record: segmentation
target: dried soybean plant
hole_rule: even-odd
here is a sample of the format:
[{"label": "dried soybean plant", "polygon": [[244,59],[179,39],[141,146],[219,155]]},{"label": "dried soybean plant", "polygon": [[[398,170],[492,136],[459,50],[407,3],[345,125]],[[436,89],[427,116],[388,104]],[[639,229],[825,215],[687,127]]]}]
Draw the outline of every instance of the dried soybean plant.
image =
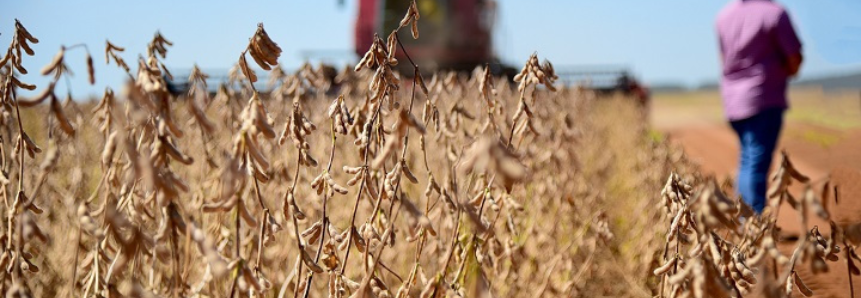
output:
[{"label": "dried soybean plant", "polygon": [[[77,292],[76,285],[80,281],[81,295],[118,295],[119,290],[129,288],[136,292],[151,292],[152,289],[144,289],[140,281],[128,278],[126,270],[130,270],[130,276],[148,276],[150,281],[161,280],[175,284],[182,284],[179,236],[185,233],[186,227],[183,212],[177,201],[181,192],[188,192],[188,185],[176,172],[173,162],[189,165],[194,159],[178,149],[176,139],[182,137],[183,133],[173,119],[170,104],[170,97],[162,74],[168,72],[165,66],[159,62],[157,55],[165,56],[167,41],[158,33],[148,45],[148,57],[139,61],[138,76],[126,86],[126,123],[119,122],[113,110],[115,103],[113,90],[108,89],[94,111],[97,115],[96,122],[105,139],[101,159],[101,179],[95,191],[78,208],[80,227],[78,245],[87,250],[79,265],[76,248],[72,293]],[[169,291],[174,295],[184,292],[182,287],[174,287]],[[85,272],[81,281],[76,280],[79,269]],[[163,265],[170,269],[170,273],[162,272]],[[98,206],[90,212],[89,204]],[[144,232],[151,229],[156,232],[151,234]],[[110,52],[114,47],[109,46],[105,51]]]},{"label": "dried soybean plant", "polygon": [[[355,289],[348,289],[355,292],[355,297],[378,296],[392,296],[391,291],[381,277],[377,275],[377,267],[388,267],[379,263],[384,247],[394,245],[394,223],[407,198],[400,196],[400,177],[406,173],[410,182],[418,182],[405,163],[410,129],[416,129],[423,134],[424,128],[412,114],[416,88],[423,85],[419,68],[412,60],[399,40],[398,31],[412,21],[413,38],[418,38],[417,22],[419,14],[414,0],[399,27],[391,32],[386,42],[375,35],[373,44],[356,66],[355,71],[369,69],[374,71],[369,87],[370,96],[366,97],[364,115],[353,125],[362,125],[362,129],[354,144],[359,147],[362,165],[353,167],[344,166],[344,171],[355,176],[347,184],[360,184],[346,237],[344,264],[349,260],[352,244],[362,253],[362,266],[365,270],[362,280]],[[399,63],[395,57],[399,45],[414,69],[414,74],[409,106],[403,108],[397,98],[400,80],[395,75],[393,67]],[[354,225],[362,195],[366,190],[369,194],[371,200],[375,202],[370,218],[358,228]],[[397,119],[390,131],[386,132],[383,115],[385,106],[397,114]],[[339,285],[336,277],[334,288],[336,297],[346,290],[343,285]],[[389,201],[388,215],[381,211],[383,200]],[[385,169],[388,160],[397,160],[390,172]],[[342,266],[340,273],[340,280],[344,280],[346,266]],[[369,154],[375,146],[377,155],[372,161]],[[401,201],[399,208],[393,209],[397,201]],[[384,176],[373,180],[372,175]],[[379,174],[372,174],[372,168]],[[396,149],[401,149],[399,155]]]},{"label": "dried soybean plant", "polygon": [[[541,84],[545,86],[551,91],[555,91],[554,83],[558,78],[555,73],[554,69],[549,61],[545,60],[544,64],[539,64],[537,53],[533,53],[519,73],[514,77],[514,81],[519,83],[517,88],[520,95],[520,99],[518,107],[512,118],[511,130],[509,134],[508,147],[512,147],[512,142],[515,134],[521,135],[521,141],[524,133],[527,129],[533,133],[539,134],[532,120],[533,116],[529,106],[527,103],[526,94],[531,85],[533,92],[536,85]],[[535,98],[533,95],[531,103],[535,104]],[[520,121],[521,117],[525,120]]]},{"label": "dried soybean plant", "polygon": [[[28,297],[32,295],[31,290],[32,285],[28,283],[29,278],[25,275],[40,272],[39,268],[32,260],[39,254],[38,246],[48,241],[47,236],[36,223],[36,216],[44,211],[36,205],[37,196],[33,192],[28,196],[25,187],[25,159],[28,155],[32,160],[41,150],[25,131],[22,122],[20,109],[21,105],[17,93],[18,88],[34,90],[36,86],[22,82],[17,78],[17,74],[28,74],[23,65],[22,49],[26,55],[32,56],[35,54],[28,43],[37,43],[39,42],[16,18],[15,23],[15,32],[8,50],[0,62],[0,69],[7,65],[4,83],[2,102],[4,107],[3,121],[7,127],[7,140],[12,138],[10,126],[17,124],[17,136],[11,158],[5,158],[8,151],[3,141],[3,174],[2,180],[3,194],[6,208],[5,229],[2,238],[3,253],[0,257],[0,265],[7,269],[2,272],[2,285],[8,297]],[[10,171],[16,156],[18,168],[17,175],[13,175]],[[10,185],[17,182],[15,193],[11,196]],[[58,152],[52,151],[50,159],[56,160]]]},{"label": "dried soybean plant", "polygon": [[108,40],[106,40],[105,51],[105,63],[109,65],[112,58],[116,65],[122,69],[128,74],[131,79],[134,79],[130,71],[130,67],[126,63],[124,59],[117,53],[125,52],[125,48],[113,44]]},{"label": "dried soybean plant", "polygon": [[[47,76],[51,75],[52,79],[48,86],[38,94],[29,100],[19,102],[22,107],[30,107],[35,106],[50,98],[50,109],[60,129],[66,134],[70,136],[75,136],[75,129],[69,118],[64,112],[60,102],[57,98],[55,87],[62,77],[70,75],[70,71],[65,61],[67,51],[77,48],[84,48],[87,52],[86,59],[88,70],[89,84],[95,84],[95,75],[94,71],[93,60],[86,45],[84,44],[79,44],[68,47],[62,46],[51,62],[41,70],[41,74]],[[71,95],[71,90],[67,90],[67,95],[66,104],[74,104]]]},{"label": "dried soybean plant", "polygon": [[[172,76],[163,61],[172,43],[157,32],[132,68],[121,57],[128,50],[106,41],[105,60],[129,74],[129,82],[116,92],[108,88],[97,102],[60,103],[76,134],[57,133],[40,170],[7,175],[9,169],[28,169],[35,161],[15,162],[3,148],[3,178],[13,183],[30,176],[24,186],[49,216],[37,217],[20,202],[6,222],[6,262],[3,290],[30,288],[31,296],[134,297],[317,297],[401,297],[530,296],[549,297],[644,296],[650,284],[639,280],[658,244],[650,239],[624,239],[631,235],[658,235],[657,227],[648,224],[659,211],[627,214],[622,207],[654,204],[644,193],[656,193],[665,174],[679,161],[671,147],[651,143],[629,124],[602,117],[608,110],[618,115],[636,110],[623,100],[600,102],[588,93],[556,85],[552,65],[530,55],[516,85],[493,75],[487,65],[469,73],[421,71],[400,41],[404,27],[417,39],[421,25],[417,2],[412,2],[402,22],[385,38],[378,36],[358,64],[334,73],[329,66],[305,64],[291,72],[278,66],[281,49],[259,24],[225,83],[217,85],[195,66],[188,77],[189,92],[175,97],[166,89]],[[8,96],[3,121],[6,140],[23,127],[13,121],[31,119],[27,132],[60,131],[58,119],[30,116],[48,101],[14,114],[16,97]],[[47,234],[56,235],[74,246],[48,242],[46,250],[13,241],[21,234],[25,240]],[[40,271],[18,280],[11,266],[20,247],[20,268]],[[4,92],[14,92],[16,67],[6,67]],[[42,141],[45,133],[18,142],[24,150],[35,150],[30,141]],[[92,122],[74,118],[78,106],[94,115]],[[65,51],[49,75],[65,71]],[[267,84],[257,83],[260,69],[271,71]],[[409,73],[399,75],[395,65],[409,62]],[[639,234],[625,228],[640,224]],[[37,221],[48,230],[32,230]],[[68,179],[54,172],[69,172]]]},{"label": "dried soybean plant", "polygon": [[[273,127],[274,123],[259,96],[254,84],[258,79],[246,61],[245,55],[249,54],[260,67],[267,70],[276,64],[282,50],[271,40],[261,24],[259,24],[246,49],[240,56],[239,65],[253,92],[241,114],[242,124],[240,130],[234,138],[232,154],[227,158],[231,160],[222,171],[222,194],[218,201],[205,204],[202,210],[210,212],[232,212],[235,225],[234,257],[229,266],[233,277],[229,293],[232,297],[237,292],[262,293],[270,288],[271,284],[262,271],[261,256],[264,244],[273,241],[274,235],[282,227],[275,219],[263,198],[263,194],[260,190],[260,183],[267,183],[270,179],[268,174],[270,163],[262,150],[260,137],[274,141],[276,134]],[[250,256],[246,257],[242,255],[242,221],[253,231],[260,225],[257,246],[257,260],[252,270]],[[254,185],[252,191],[261,210],[258,221],[249,209],[248,203],[250,199],[245,191],[248,187],[248,177]],[[200,126],[205,117],[201,115]]]},{"label": "dried soybean plant", "polygon": [[208,164],[213,168],[217,168],[217,165],[210,153],[208,142],[212,139],[213,135],[217,130],[217,126],[207,115],[204,107],[208,107],[211,102],[208,91],[207,80],[209,76],[203,72],[195,65],[192,69],[189,79],[189,89],[186,102],[187,109],[192,116],[199,129],[201,144]]},{"label": "dried soybean plant", "polygon": [[[857,231],[847,233],[851,228],[838,226],[830,217],[823,204],[829,200],[831,188],[827,181],[822,183],[822,191],[819,195],[813,189],[817,186],[809,178],[798,172],[784,151],[779,167],[772,177],[772,187],[768,190],[769,206],[762,215],[754,215],[751,209],[739,200],[728,198],[714,180],[706,181],[703,186],[695,188],[676,174],[671,175],[662,192],[667,218],[670,222],[662,263],[654,272],[661,280],[658,294],[662,297],[741,297],[761,295],[768,297],[788,297],[797,292],[807,297],[814,294],[798,274],[799,264],[810,264],[810,273],[818,274],[829,271],[828,262],[839,261],[841,249],[846,250],[844,255],[850,280],[850,292],[854,292],[850,277],[859,273],[852,260],[858,256],[853,254],[854,246],[847,239]],[[798,212],[800,225],[804,234],[798,239],[790,256],[784,255],[778,248],[781,232],[776,220],[779,207],[785,202]],[[809,228],[809,214],[813,214],[822,219],[830,222],[830,236],[823,235],[817,226]],[[803,195],[797,199],[788,188],[794,182],[803,183]]]}]

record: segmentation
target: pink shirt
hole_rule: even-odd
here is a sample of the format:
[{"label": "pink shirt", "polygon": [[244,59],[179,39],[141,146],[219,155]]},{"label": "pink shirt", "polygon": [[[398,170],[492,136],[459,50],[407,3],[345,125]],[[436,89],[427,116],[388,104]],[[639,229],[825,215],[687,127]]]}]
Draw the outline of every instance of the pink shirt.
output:
[{"label": "pink shirt", "polygon": [[726,116],[731,121],[746,119],[766,109],[788,107],[786,93],[789,76],[786,65],[787,57],[801,53],[802,46],[788,15],[782,6],[769,0],[734,0],[721,11],[717,18],[717,28],[722,59],[722,71],[721,90]]}]

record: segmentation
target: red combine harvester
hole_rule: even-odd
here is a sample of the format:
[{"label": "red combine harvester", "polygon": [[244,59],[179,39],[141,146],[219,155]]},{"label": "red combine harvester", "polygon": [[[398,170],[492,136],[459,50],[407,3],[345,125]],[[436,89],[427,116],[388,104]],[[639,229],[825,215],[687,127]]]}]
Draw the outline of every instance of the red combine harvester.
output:
[{"label": "red combine harvester", "polygon": [[[419,29],[421,35],[419,39],[413,39],[409,30],[403,30],[399,37],[410,56],[426,75],[444,70],[470,72],[478,66],[489,65],[492,74],[512,79],[519,69],[500,62],[493,49],[493,33],[497,16],[497,2],[493,0],[416,0],[420,12]],[[629,95],[634,95],[642,102],[648,101],[649,91],[633,77],[627,68],[620,66],[557,66],[555,71],[564,85],[579,85],[594,91],[600,96],[607,96],[619,92]],[[385,39],[399,24],[410,4],[411,0],[357,0],[358,6],[354,29],[354,51],[357,56],[352,58],[362,57],[372,44],[375,33]],[[402,75],[411,76],[413,70],[407,61],[405,54],[399,48],[396,57],[402,62],[397,66]],[[303,60],[308,60],[312,57],[319,56],[325,57],[334,53],[344,54],[340,51],[303,51],[301,55]],[[182,93],[184,89],[180,82],[171,86],[177,94]],[[226,81],[226,76],[214,76],[211,80]],[[266,81],[267,72],[262,72],[260,81]],[[339,0],[338,2],[342,7],[347,0]],[[333,69],[331,78],[335,79]]]},{"label": "red combine harvester", "polygon": [[[413,39],[408,30],[401,33],[400,38],[410,56],[421,68],[423,72],[431,73],[439,70],[470,71],[481,65],[488,64],[493,74],[499,76],[507,76],[510,80],[517,73],[519,69],[501,64],[493,49],[493,30],[496,20],[497,1],[491,0],[416,0],[421,15],[419,21],[420,39]],[[410,4],[410,0],[358,0],[358,11],[354,31],[355,52],[361,58],[370,47],[376,34],[385,39],[399,24]],[[581,84],[588,81],[585,87],[605,96],[619,92],[628,95],[633,95],[644,104],[649,98],[648,88],[642,85],[623,67],[603,67],[597,70],[586,67],[557,67],[557,73],[565,84]],[[398,67],[402,74],[409,75],[413,72],[409,63],[400,63]],[[401,61],[406,61],[404,53],[399,49],[395,56]]]},{"label": "red combine harvester", "polygon": [[[503,69],[498,60],[494,55],[492,47],[492,37],[496,11],[496,2],[492,0],[416,0],[420,12],[419,29],[421,35],[419,39],[413,39],[407,30],[401,34],[400,38],[411,58],[427,72],[441,70],[471,71],[478,65],[490,64],[498,73]],[[396,28],[410,4],[410,0],[359,0],[358,13],[355,26],[355,52],[361,57],[370,48],[375,33],[384,38]],[[399,50],[396,55],[400,61],[406,61],[403,52]],[[401,73],[409,73],[410,69],[404,68]]]}]

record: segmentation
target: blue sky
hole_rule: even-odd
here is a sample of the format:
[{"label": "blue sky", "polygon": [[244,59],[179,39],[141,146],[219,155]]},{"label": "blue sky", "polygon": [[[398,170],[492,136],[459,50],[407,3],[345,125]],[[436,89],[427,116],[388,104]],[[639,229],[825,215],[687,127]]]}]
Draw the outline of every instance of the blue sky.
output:
[{"label": "blue sky", "polygon": [[[263,22],[270,36],[285,50],[280,63],[289,69],[301,64],[300,52],[310,50],[334,50],[348,53],[352,52],[352,31],[357,0],[346,0],[342,8],[337,0],[227,1],[119,1],[97,0],[67,1],[6,1],[0,15],[0,45],[7,46],[12,36],[13,19],[18,18],[41,42],[33,47],[38,55],[25,58],[24,65],[32,72],[23,80],[43,85],[48,80],[37,75],[39,69],[49,62],[61,45],[88,44],[96,61],[97,86],[86,85],[84,54],[80,51],[69,53],[70,66],[79,75],[72,79],[72,90],[77,97],[101,93],[105,86],[119,86],[124,76],[114,65],[104,65],[104,39],[126,48],[124,59],[133,63],[157,29],[176,45],[168,51],[167,65],[178,72],[190,68],[195,62],[205,69],[226,70],[234,63],[259,22]],[[728,0],[600,0],[500,0],[494,46],[503,61],[519,66],[534,50],[557,65],[592,65],[617,64],[630,66],[639,77],[650,83],[677,82],[693,86],[715,79],[719,73],[713,18]],[[804,43],[807,62],[802,71],[802,78],[861,69],[861,0],[781,0],[789,9]]]}]

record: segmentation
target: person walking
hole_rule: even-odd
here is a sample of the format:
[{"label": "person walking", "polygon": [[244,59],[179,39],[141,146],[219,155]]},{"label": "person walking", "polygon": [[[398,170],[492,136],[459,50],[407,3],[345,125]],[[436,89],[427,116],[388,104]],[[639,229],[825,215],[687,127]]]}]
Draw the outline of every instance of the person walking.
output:
[{"label": "person walking", "polygon": [[802,46],[787,12],[782,6],[770,0],[733,0],[718,15],[716,24],[719,41],[722,68],[721,91],[726,118],[738,136],[740,143],[740,158],[736,188],[743,201],[755,210],[757,214],[761,214],[766,204],[767,176],[780,132],[782,128],[784,111],[788,109],[787,92],[788,80],[798,73],[803,59]]}]

